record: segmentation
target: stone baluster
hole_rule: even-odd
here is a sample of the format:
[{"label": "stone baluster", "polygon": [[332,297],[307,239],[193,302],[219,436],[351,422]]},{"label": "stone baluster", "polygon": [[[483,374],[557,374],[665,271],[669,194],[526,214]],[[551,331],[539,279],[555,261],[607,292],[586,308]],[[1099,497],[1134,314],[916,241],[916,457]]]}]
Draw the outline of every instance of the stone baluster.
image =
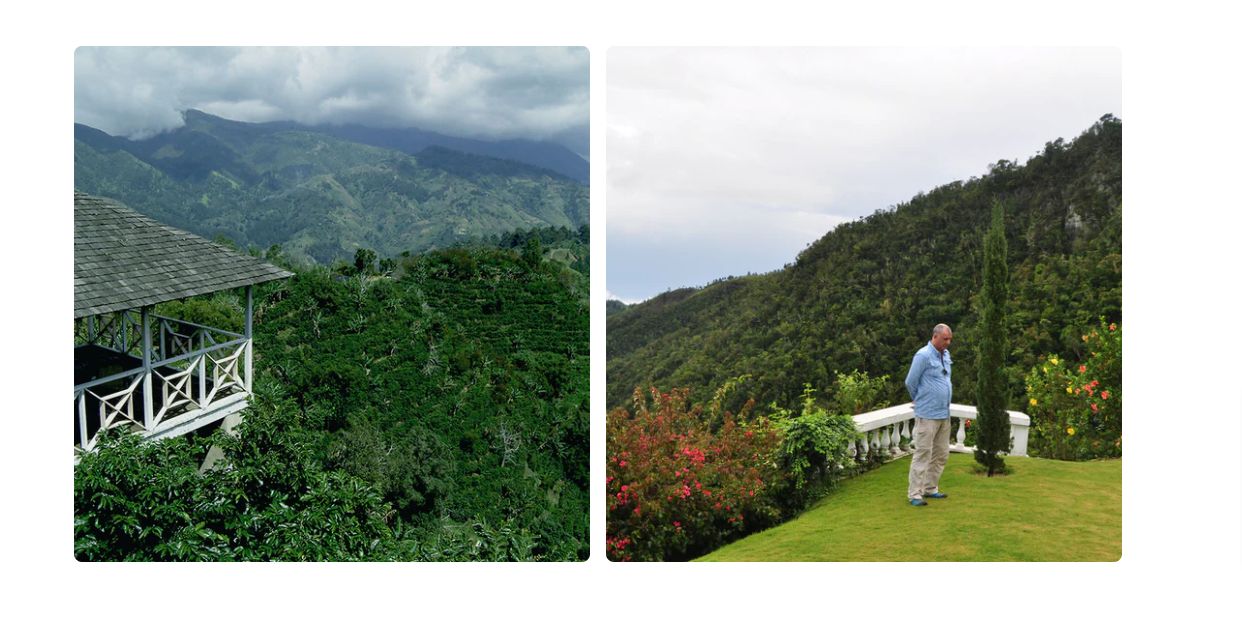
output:
[{"label": "stone baluster", "polygon": [[913,447],[912,430],[912,426],[913,420],[906,420],[901,423],[901,435],[906,441],[907,451],[912,451]]},{"label": "stone baluster", "polygon": [[879,429],[880,439],[879,443],[880,450],[885,453],[890,453],[890,431],[888,425]]},{"label": "stone baluster", "polygon": [[851,439],[848,444],[848,453],[852,460],[857,460],[858,454],[856,447],[855,440]]},{"label": "stone baluster", "polygon": [[862,439],[859,444],[861,460],[865,461],[869,452],[870,431],[864,431]]},{"label": "stone baluster", "polygon": [[966,418],[958,418],[958,431],[956,436],[957,440],[957,448],[964,448],[965,446],[964,442],[966,433]]}]

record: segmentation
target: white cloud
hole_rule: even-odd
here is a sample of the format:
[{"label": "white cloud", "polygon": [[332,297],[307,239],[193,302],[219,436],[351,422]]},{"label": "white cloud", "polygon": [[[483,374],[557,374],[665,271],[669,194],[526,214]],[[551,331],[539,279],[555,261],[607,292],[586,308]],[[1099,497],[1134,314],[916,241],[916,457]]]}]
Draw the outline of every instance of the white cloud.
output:
[{"label": "white cloud", "polygon": [[181,110],[194,108],[242,122],[292,120],[306,124],[355,123],[381,127],[415,127],[468,138],[555,140],[576,151],[589,152],[589,53],[583,48],[81,48],[75,52],[75,121],[118,135],[140,138],[181,126]]}]

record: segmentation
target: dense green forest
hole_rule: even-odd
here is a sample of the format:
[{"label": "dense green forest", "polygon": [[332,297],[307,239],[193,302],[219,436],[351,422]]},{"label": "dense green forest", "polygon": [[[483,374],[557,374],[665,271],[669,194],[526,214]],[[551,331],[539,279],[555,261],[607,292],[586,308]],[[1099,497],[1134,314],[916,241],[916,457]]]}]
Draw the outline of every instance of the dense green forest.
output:
[{"label": "dense green forest", "polygon": [[944,321],[954,329],[955,401],[971,404],[976,392],[979,308],[983,269],[983,240],[994,200],[1004,203],[1010,297],[1006,327],[1009,339],[1007,362],[1011,409],[1025,410],[1023,375],[1039,360],[1052,356],[1077,361],[1083,353],[1082,335],[1101,320],[1121,321],[1122,123],[1108,114],[1072,141],[1056,139],[1024,163],[998,160],[983,177],[943,185],[903,203],[839,226],[805,249],[784,269],[768,274],[727,278],[701,288],[673,290],[607,318],[607,403],[610,408],[627,405],[636,386],[691,387],[691,402],[704,403],[730,378],[748,374],[753,378],[724,405],[735,412],[750,397],[762,408],[794,406],[807,383],[821,389],[820,397],[830,399],[835,374],[860,370],[874,377],[889,376],[884,400],[906,402],[902,381],[915,351],[929,340],[933,325]]},{"label": "dense green forest", "polygon": [[256,124],[236,122],[189,110],[183,128],[136,142],[75,123],[74,162],[75,188],[95,195],[116,199],[161,222],[211,239],[222,234],[244,247],[280,244],[289,256],[299,261],[327,264],[336,259],[350,259],[358,249],[370,249],[383,256],[447,247],[459,242],[521,228],[562,226],[574,231],[589,221],[589,188],[559,173],[522,162],[454,151],[434,144],[413,155],[356,142],[288,123]]},{"label": "dense green forest", "polygon": [[[560,229],[522,231],[522,248],[483,247],[448,249],[404,256],[387,273],[375,263],[376,252],[361,250],[353,263],[338,262],[333,268],[295,263],[277,247],[256,254],[296,272],[291,279],[258,287],[255,296],[256,398],[234,436],[142,442],[126,435],[83,457],[75,470],[75,556],[82,560],[259,559],[454,560],[458,559],[581,560],[588,556],[589,392],[588,278],[556,257],[556,252],[585,244],[576,232],[556,241]],[[158,306],[160,314],[219,325],[239,324],[241,306],[235,292]],[[222,448],[224,459],[202,475],[196,471],[210,442]]]}]

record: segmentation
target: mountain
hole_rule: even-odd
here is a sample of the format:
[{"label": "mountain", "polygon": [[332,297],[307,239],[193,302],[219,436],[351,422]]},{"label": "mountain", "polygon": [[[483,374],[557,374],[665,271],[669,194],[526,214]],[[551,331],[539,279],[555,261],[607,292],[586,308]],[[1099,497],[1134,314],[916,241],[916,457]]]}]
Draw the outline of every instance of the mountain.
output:
[{"label": "mountain", "polygon": [[525,163],[460,152],[432,144],[415,155],[350,141],[289,123],[250,124],[233,121],[189,110],[184,127],[136,142],[75,123],[75,189],[116,199],[163,222],[209,238],[224,234],[242,247],[280,245],[291,256],[323,263],[352,256],[357,248],[368,248],[387,256],[448,246],[464,239],[537,226],[577,228],[589,222],[589,189],[565,175]]},{"label": "mountain", "polygon": [[1080,336],[1101,317],[1121,322],[1122,122],[1108,114],[1070,143],[1058,138],[1024,164],[1000,160],[983,177],[941,186],[897,206],[837,227],[800,253],[794,263],[770,274],[728,278],[708,285],[669,292],[607,317],[607,406],[624,406],[636,387],[692,388],[692,400],[703,402],[730,377],[752,375],[727,406],[736,411],[745,398],[792,408],[807,382],[826,395],[838,374],[859,370],[889,378],[885,397],[894,402],[909,401],[902,385],[912,354],[929,340],[933,325],[943,322],[954,328],[955,402],[974,403],[977,301],[982,279],[982,241],[994,199],[1005,203],[1011,300],[1009,309],[1011,409],[1025,410],[1021,394],[1022,377],[1041,356],[1056,355],[1071,361],[1082,355]]},{"label": "mountain", "polygon": [[321,132],[358,143],[398,150],[408,154],[416,154],[431,146],[439,146],[461,152],[517,161],[555,171],[586,185],[590,182],[590,166],[588,162],[562,145],[550,142],[521,140],[508,140],[492,142],[447,136],[434,132],[411,128],[382,129],[350,124],[301,127],[305,130]]}]

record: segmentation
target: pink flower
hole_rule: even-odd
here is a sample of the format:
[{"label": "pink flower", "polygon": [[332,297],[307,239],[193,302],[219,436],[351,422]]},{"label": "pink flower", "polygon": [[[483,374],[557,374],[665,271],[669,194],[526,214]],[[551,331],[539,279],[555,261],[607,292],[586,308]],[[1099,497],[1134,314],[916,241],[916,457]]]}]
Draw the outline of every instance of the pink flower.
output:
[{"label": "pink flower", "polygon": [[622,485],[621,487],[621,491],[626,492],[624,491],[628,491],[628,485]]},{"label": "pink flower", "polygon": [[622,467],[626,466],[627,462],[625,461],[620,461],[619,466]]}]

